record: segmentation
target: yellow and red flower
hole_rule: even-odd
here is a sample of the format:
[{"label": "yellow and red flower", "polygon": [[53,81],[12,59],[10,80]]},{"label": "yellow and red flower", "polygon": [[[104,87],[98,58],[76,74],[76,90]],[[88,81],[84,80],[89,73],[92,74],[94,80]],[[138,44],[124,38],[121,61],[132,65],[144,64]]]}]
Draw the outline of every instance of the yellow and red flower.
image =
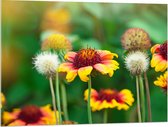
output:
[{"label": "yellow and red flower", "polygon": [[0,108],[4,107],[2,106],[5,105],[6,101],[6,99],[3,93],[1,91],[1,101]]},{"label": "yellow and red flower", "polygon": [[162,44],[158,44],[154,45],[151,49],[152,54],[153,54],[151,62],[151,67],[152,67],[154,68],[155,66],[155,70],[156,72],[161,71],[161,72],[165,71],[168,66],[167,61],[167,45],[168,41],[166,41]]},{"label": "yellow and red flower", "polygon": [[[120,92],[115,90],[109,89],[103,89],[98,92],[94,89],[92,89],[91,92],[91,100],[90,105],[92,109],[92,111],[97,111],[108,108],[117,108],[118,110],[125,109],[123,110],[127,110],[129,109],[129,105],[130,107],[134,101],[133,95],[130,90],[126,89],[121,90]],[[84,93],[84,100],[88,101],[88,88]]]},{"label": "yellow and red flower", "polygon": [[111,59],[115,58],[113,57],[118,57],[118,55],[109,51],[105,50],[96,50],[89,48],[85,49],[81,49],[80,51],[76,52],[68,52],[64,57],[67,62],[62,63],[59,67],[58,71],[61,72],[65,72],[67,73],[66,78],[68,82],[70,82],[74,80],[77,75],[79,75],[80,79],[85,82],[87,82],[89,79],[88,75],[90,75],[91,74],[93,70],[95,70],[103,74],[109,74],[110,77],[112,77],[115,70],[116,70],[120,67],[118,67],[119,63],[116,61]]},{"label": "yellow and red flower", "polygon": [[160,87],[166,90],[167,90],[167,84],[168,72],[166,71],[162,76],[161,74],[158,78],[157,76],[157,80],[155,81],[154,82],[155,85]]},{"label": "yellow and red flower", "polygon": [[[17,126],[21,125],[19,126],[30,125],[47,125],[56,124],[56,120],[54,111],[51,110],[50,105],[47,105],[42,107],[38,107],[34,105],[28,105],[26,106],[21,109],[15,109],[11,112],[7,112],[5,111],[2,116],[3,124],[3,125],[12,126]],[[58,114],[57,112],[57,116],[58,118]]]}]

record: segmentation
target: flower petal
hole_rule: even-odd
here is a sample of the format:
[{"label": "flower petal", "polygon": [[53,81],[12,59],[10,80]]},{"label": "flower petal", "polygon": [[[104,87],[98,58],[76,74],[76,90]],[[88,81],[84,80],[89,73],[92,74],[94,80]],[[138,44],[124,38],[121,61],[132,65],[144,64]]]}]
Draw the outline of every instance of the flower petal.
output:
[{"label": "flower petal", "polygon": [[[51,105],[49,104],[47,105],[40,108],[40,109],[43,115],[43,116],[39,121],[39,122],[37,123],[42,124],[44,123],[49,125],[54,124],[56,123],[55,114],[55,112],[51,110]],[[59,118],[59,114],[57,110],[56,115],[57,113],[57,118]]]},{"label": "flower petal", "polygon": [[95,69],[103,74],[106,74],[110,71],[108,70],[109,68],[103,64],[99,64],[101,63],[97,64],[96,64],[93,66]]},{"label": "flower petal", "polygon": [[126,103],[131,106],[134,101],[133,95],[130,90],[126,89],[122,89],[124,90],[120,91],[120,93],[122,96],[122,101]]},{"label": "flower petal", "polygon": [[154,54],[156,50],[157,52],[158,48],[159,50],[160,44],[158,44],[154,45],[151,49],[151,53]]},{"label": "flower petal", "polygon": [[121,101],[122,99],[123,103],[118,103],[117,109],[120,110],[122,109],[127,110],[128,110],[130,105],[131,107],[134,101],[133,95],[132,94],[130,90],[124,89],[122,91],[121,90],[119,94],[121,94]]},{"label": "flower petal", "polygon": [[77,71],[79,70],[75,69],[70,70],[68,71],[66,76],[67,82],[72,82],[75,78],[77,75]]},{"label": "flower petal", "polygon": [[[94,89],[91,89],[91,98],[94,98],[98,96],[98,92]],[[89,89],[85,90],[84,95],[84,100],[86,100],[87,102],[88,98],[88,90]]]},{"label": "flower petal", "polygon": [[114,53],[109,52],[111,51],[103,50],[98,50],[98,52],[102,60],[110,60],[114,58],[114,56],[118,58],[118,55]]},{"label": "flower petal", "polygon": [[[97,109],[98,111],[106,108],[115,108],[117,106],[117,102],[113,99],[112,98],[111,102],[108,102],[105,100],[99,103],[99,106],[98,104]],[[96,107],[95,106],[95,108],[96,108]]]},{"label": "flower petal", "polygon": [[113,66],[113,64],[117,66],[120,64],[116,61],[114,60],[103,60],[102,63],[105,64],[109,65],[112,64]]},{"label": "flower petal", "polygon": [[63,63],[59,66],[58,71],[59,72],[67,72],[73,68],[73,63],[72,63],[67,62]]},{"label": "flower petal", "polygon": [[75,57],[77,53],[75,52],[68,52],[64,57],[64,59],[69,60],[67,61],[73,62]]},{"label": "flower petal", "polygon": [[151,67],[154,67],[162,60],[160,55],[156,54],[155,53],[152,57],[151,63]]},{"label": "flower petal", "polygon": [[2,120],[3,118],[3,123],[6,124],[16,119],[17,119],[17,115],[21,112],[20,111],[19,109],[14,109],[14,111],[12,113],[4,111],[3,113]]},{"label": "flower petal", "polygon": [[85,82],[87,82],[89,80],[88,75],[90,75],[91,72],[93,68],[92,66],[85,66],[87,67],[83,67],[78,70],[78,74],[81,80]]},{"label": "flower petal", "polygon": [[23,126],[27,124],[23,121],[21,120],[20,120],[16,120],[14,121],[7,126]]},{"label": "flower petal", "polygon": [[108,73],[110,77],[112,77],[114,73],[114,69],[115,70],[119,69],[118,65],[119,67],[119,63],[117,61],[113,60],[105,60],[101,62],[106,65],[108,68]]},{"label": "flower petal", "polygon": [[161,62],[157,64],[155,68],[155,70],[156,72],[161,71],[161,72],[165,71],[165,70],[167,66],[167,62],[165,60],[161,60],[163,61],[159,61]]},{"label": "flower petal", "polygon": [[157,87],[158,86],[163,87],[161,88],[167,87],[167,78],[168,72],[167,71],[162,75],[160,75],[159,78],[158,76],[156,81],[154,81],[154,83]]}]

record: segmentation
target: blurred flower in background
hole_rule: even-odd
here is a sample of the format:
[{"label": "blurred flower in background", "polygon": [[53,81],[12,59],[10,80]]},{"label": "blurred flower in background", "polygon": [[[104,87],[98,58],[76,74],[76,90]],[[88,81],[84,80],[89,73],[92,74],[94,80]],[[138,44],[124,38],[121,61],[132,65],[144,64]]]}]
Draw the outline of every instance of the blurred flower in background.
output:
[{"label": "blurred flower in background", "polygon": [[[21,60],[23,54],[19,53],[21,52],[19,48],[13,46],[7,47],[9,46],[2,46],[2,84],[4,87],[12,85],[17,79],[18,78],[18,74],[17,72],[19,68]],[[10,81],[9,79],[10,77]]]},{"label": "blurred flower in background", "polygon": [[[102,89],[99,91],[98,92],[94,89],[92,89],[91,92],[91,105],[92,111],[97,111],[108,108],[117,108],[118,110],[125,109],[123,110],[128,110],[131,105],[132,107],[132,105],[134,101],[133,95],[130,90],[126,89],[124,89],[120,91],[119,91],[112,89]],[[84,100],[86,100],[87,102],[88,96],[88,90],[89,89],[85,90],[84,95]]]},{"label": "blurred flower in background", "polygon": [[5,104],[6,103],[6,99],[3,93],[1,91],[1,101],[0,108],[2,108]]},{"label": "blurred flower in background", "polygon": [[[56,124],[55,114],[54,111],[51,110],[50,105],[45,105],[47,106],[40,107],[33,105],[27,105],[22,108],[20,109],[14,109],[12,110],[14,111],[10,112],[5,111],[2,116],[3,121],[3,125],[12,126],[16,126],[33,125],[51,125]],[[58,111],[57,114],[58,116]]]},{"label": "blurred flower in background", "polygon": [[58,51],[56,50],[60,51],[58,50],[63,50],[68,51],[72,49],[72,47],[71,43],[64,35],[60,34],[53,34],[49,36],[42,44],[41,49],[43,50],[47,50],[52,49]]},{"label": "blurred flower in background", "polygon": [[52,30],[62,33],[69,33],[71,30],[70,21],[71,17],[70,13],[67,9],[63,8],[53,9],[55,8],[50,8],[49,10],[48,8],[44,14],[42,21],[41,26],[42,31],[48,30]]}]

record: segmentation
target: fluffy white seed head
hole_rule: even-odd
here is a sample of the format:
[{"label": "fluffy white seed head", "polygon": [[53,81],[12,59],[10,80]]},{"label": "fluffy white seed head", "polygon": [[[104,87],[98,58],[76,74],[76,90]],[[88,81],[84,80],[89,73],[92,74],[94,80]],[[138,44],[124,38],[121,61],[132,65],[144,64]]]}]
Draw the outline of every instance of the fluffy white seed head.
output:
[{"label": "fluffy white seed head", "polygon": [[131,52],[125,57],[125,61],[126,67],[130,72],[131,74],[136,75],[140,75],[142,73],[147,71],[149,64],[149,59],[146,53],[139,51],[134,51],[136,52]]},{"label": "fluffy white seed head", "polygon": [[47,76],[53,76],[51,75],[55,74],[56,70],[57,69],[59,64],[59,60],[57,55],[50,52],[43,52],[39,54],[34,58],[32,59],[34,59],[33,64],[34,62],[35,67],[39,73],[40,73]]}]

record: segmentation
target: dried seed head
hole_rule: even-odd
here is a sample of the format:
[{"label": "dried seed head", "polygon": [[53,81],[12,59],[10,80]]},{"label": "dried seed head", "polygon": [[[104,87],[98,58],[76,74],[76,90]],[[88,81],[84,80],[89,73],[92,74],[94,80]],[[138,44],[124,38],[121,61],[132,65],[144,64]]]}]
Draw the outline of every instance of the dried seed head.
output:
[{"label": "dried seed head", "polygon": [[140,75],[142,73],[147,71],[149,64],[149,59],[146,53],[139,51],[135,51],[130,52],[125,58],[125,61],[126,67],[130,72],[132,75]]},{"label": "dried seed head", "polygon": [[148,33],[143,30],[144,29],[138,28],[131,28],[127,30],[123,35],[121,39],[122,45],[124,49],[129,50],[142,50],[150,48],[151,44],[150,39]]}]

